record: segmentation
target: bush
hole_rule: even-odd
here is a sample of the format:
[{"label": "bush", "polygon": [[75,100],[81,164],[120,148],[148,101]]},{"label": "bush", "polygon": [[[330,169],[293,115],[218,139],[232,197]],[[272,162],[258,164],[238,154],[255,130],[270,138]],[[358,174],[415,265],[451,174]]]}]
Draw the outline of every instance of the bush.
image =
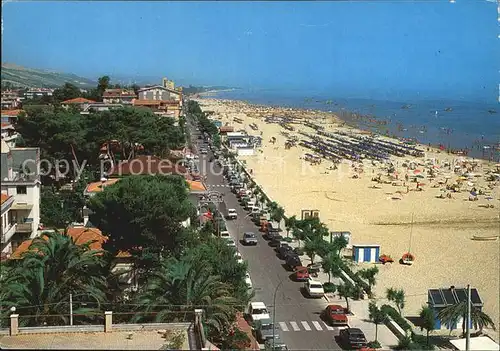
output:
[{"label": "bush", "polygon": [[376,349],[381,348],[381,344],[377,341],[372,341],[367,344],[367,345],[369,348],[373,348]]},{"label": "bush", "polygon": [[327,282],[323,284],[324,292],[327,293],[334,293],[336,291],[336,287],[333,283],[329,282]]},{"label": "bush", "polygon": [[290,237],[286,237],[282,239],[284,240],[282,241],[288,242],[289,242],[289,243],[293,241],[294,240]]},{"label": "bush", "polygon": [[405,319],[400,315],[396,309],[389,305],[386,304],[381,306],[381,310],[387,315],[404,330],[407,331],[411,331],[412,329],[411,327]]},{"label": "bush", "polygon": [[420,335],[415,333],[412,333],[411,338],[414,343],[422,344],[422,345],[426,344],[427,340],[427,339],[424,335]]},{"label": "bush", "polygon": [[297,248],[296,247],[295,252],[300,256],[304,255],[304,249],[302,248]]}]

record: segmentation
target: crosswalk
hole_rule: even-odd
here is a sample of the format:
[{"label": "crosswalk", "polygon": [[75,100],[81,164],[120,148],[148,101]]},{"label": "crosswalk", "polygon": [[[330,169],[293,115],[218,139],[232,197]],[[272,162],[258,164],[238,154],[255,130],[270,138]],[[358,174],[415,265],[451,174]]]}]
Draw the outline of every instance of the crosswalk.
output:
[{"label": "crosswalk", "polygon": [[290,321],[288,322],[279,322],[279,328],[284,332],[294,331],[292,332],[307,331],[338,331],[346,327],[333,327],[322,321],[300,321],[299,323],[295,321]]},{"label": "crosswalk", "polygon": [[231,187],[230,185],[222,184],[211,184],[213,185],[208,185],[209,188],[218,187],[230,188]]}]

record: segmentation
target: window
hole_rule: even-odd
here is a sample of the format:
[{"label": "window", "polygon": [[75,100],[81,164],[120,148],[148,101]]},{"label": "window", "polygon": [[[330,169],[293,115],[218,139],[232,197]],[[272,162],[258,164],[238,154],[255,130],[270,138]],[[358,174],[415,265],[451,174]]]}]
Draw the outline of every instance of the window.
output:
[{"label": "window", "polygon": [[16,189],[17,194],[27,194],[27,190],[26,186],[17,186]]}]

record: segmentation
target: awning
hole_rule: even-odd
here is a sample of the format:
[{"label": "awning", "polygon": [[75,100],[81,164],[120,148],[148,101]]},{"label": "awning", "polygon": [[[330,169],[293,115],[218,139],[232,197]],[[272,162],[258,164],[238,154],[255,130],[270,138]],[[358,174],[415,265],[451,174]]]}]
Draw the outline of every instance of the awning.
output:
[{"label": "awning", "polygon": [[[499,350],[499,345],[487,336],[482,336],[478,337],[470,337],[470,350]],[[450,340],[450,342],[456,349],[461,350],[466,350],[465,343],[466,345],[466,339],[459,339],[457,340]]]},{"label": "awning", "polygon": [[19,203],[12,205],[11,210],[30,210],[34,207],[33,206],[32,204],[22,203]]}]

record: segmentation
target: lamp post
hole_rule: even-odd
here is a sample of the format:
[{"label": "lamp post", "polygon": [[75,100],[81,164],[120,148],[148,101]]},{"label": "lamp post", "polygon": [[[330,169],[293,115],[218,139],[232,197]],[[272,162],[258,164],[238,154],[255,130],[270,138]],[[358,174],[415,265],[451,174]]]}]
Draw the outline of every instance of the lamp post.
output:
[{"label": "lamp post", "polygon": [[275,347],[275,334],[276,328],[275,324],[276,306],[276,301],[277,293],[283,282],[283,280],[281,280],[275,289],[273,297],[273,337],[272,350],[274,351]]}]

